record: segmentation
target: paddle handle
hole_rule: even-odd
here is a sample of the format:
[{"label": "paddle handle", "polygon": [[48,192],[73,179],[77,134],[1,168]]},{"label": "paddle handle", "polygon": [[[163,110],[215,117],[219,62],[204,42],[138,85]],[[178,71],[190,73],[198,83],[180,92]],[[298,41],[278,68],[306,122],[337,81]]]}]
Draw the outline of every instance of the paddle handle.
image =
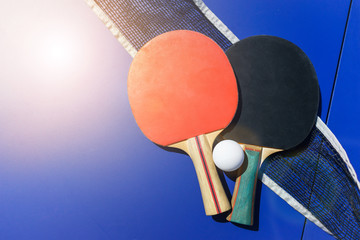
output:
[{"label": "paddle handle", "polygon": [[232,206],[233,210],[226,220],[233,222],[245,225],[253,225],[254,207],[254,203],[257,181],[258,170],[259,168],[261,156],[261,149],[252,150],[250,149],[244,149],[248,160],[248,165],[246,171],[240,176],[236,180],[232,200]]},{"label": "paddle handle", "polygon": [[231,207],[228,199],[226,195],[218,174],[217,170],[212,158],[211,137],[210,138],[206,135],[202,135],[186,140],[187,146],[187,151],[191,158],[193,162],[196,172],[201,191],[204,206],[206,215],[215,215],[224,212],[228,211]]}]

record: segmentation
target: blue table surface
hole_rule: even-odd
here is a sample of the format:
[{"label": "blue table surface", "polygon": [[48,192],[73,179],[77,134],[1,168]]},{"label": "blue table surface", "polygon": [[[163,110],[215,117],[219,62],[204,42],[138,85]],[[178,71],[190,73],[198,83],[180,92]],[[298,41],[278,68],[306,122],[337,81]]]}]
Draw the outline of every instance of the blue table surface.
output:
[{"label": "blue table surface", "polygon": [[[0,29],[3,34],[0,40],[1,63],[0,84],[0,239],[277,239],[334,239],[307,220],[303,233],[305,218],[265,186],[262,186],[258,229],[246,229],[205,216],[196,176],[190,158],[182,154],[165,151],[146,139],[135,123],[128,103],[126,82],[128,70],[132,59],[106,27],[83,1],[64,0],[57,2],[39,0],[30,2],[22,0],[3,4],[0,13]],[[337,1],[266,1],[262,0],[244,1],[228,0],[224,1],[208,0],[204,3],[228,26],[239,39],[254,35],[266,34],[278,36],[290,40],[302,48],[312,61],[318,75],[321,92],[321,117],[325,122],[331,99],[333,86],[336,81],[328,125],[345,149],[356,171],[360,173],[360,165],[356,158],[360,156],[359,144],[360,100],[359,64],[358,57],[360,53],[359,39],[360,5],[359,0],[353,1],[338,71],[337,67],[351,0]],[[233,189],[234,183],[227,178],[229,189]]]}]

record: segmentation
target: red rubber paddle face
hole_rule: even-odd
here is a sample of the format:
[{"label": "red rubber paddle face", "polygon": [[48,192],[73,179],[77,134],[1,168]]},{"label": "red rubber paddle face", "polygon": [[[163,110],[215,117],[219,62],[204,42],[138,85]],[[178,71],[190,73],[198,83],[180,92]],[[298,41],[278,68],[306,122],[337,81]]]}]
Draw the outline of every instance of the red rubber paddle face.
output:
[{"label": "red rubber paddle face", "polygon": [[231,121],[236,111],[238,103],[238,94],[237,85],[233,70],[223,50],[211,39],[199,33],[185,30],[179,30],[163,34],[153,39],[141,48],[132,62],[128,76],[128,95],[133,114],[138,125],[144,134],[153,142],[165,146],[200,135],[225,128]]}]

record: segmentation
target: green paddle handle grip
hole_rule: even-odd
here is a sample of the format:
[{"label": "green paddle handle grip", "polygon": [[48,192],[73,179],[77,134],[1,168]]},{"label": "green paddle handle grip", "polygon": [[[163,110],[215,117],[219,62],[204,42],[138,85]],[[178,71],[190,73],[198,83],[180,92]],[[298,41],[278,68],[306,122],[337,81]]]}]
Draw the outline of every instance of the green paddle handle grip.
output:
[{"label": "green paddle handle grip", "polygon": [[240,176],[236,180],[235,186],[232,199],[233,210],[232,211],[228,218],[229,221],[245,225],[253,225],[253,218],[255,194],[256,190],[257,176],[259,166],[260,158],[260,152],[258,151],[246,149],[245,152],[247,156],[248,160],[248,165],[246,171]]}]

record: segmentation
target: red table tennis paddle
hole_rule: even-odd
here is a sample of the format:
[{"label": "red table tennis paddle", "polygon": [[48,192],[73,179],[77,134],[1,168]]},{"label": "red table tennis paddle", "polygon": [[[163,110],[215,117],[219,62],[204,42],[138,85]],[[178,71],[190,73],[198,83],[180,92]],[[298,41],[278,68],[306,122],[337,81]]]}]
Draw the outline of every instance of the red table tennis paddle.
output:
[{"label": "red table tennis paddle", "polygon": [[304,52],[294,44],[284,39],[271,36],[253,36],[236,43],[228,49],[226,53],[233,67],[238,83],[240,104],[233,121],[221,135],[226,139],[232,139],[242,144],[248,159],[248,166],[245,172],[237,178],[232,200],[233,212],[227,217],[230,221],[246,225],[253,225],[253,217],[254,199],[259,165],[272,153],[292,148],[303,142],[310,132],[317,118],[319,99],[319,88],[316,74],[313,66]]},{"label": "red table tennis paddle", "polygon": [[212,146],[216,137],[233,119],[238,103],[238,95],[237,84],[233,70],[226,55],[218,45],[211,39],[199,33],[185,30],[179,30],[166,33],[156,37],[143,46],[135,56],[130,68],[128,76],[128,96],[133,114],[138,125],[146,137],[157,144],[182,149],[192,158],[200,186],[206,214],[213,215],[228,211],[231,207],[219,178],[217,171],[212,159]]}]

